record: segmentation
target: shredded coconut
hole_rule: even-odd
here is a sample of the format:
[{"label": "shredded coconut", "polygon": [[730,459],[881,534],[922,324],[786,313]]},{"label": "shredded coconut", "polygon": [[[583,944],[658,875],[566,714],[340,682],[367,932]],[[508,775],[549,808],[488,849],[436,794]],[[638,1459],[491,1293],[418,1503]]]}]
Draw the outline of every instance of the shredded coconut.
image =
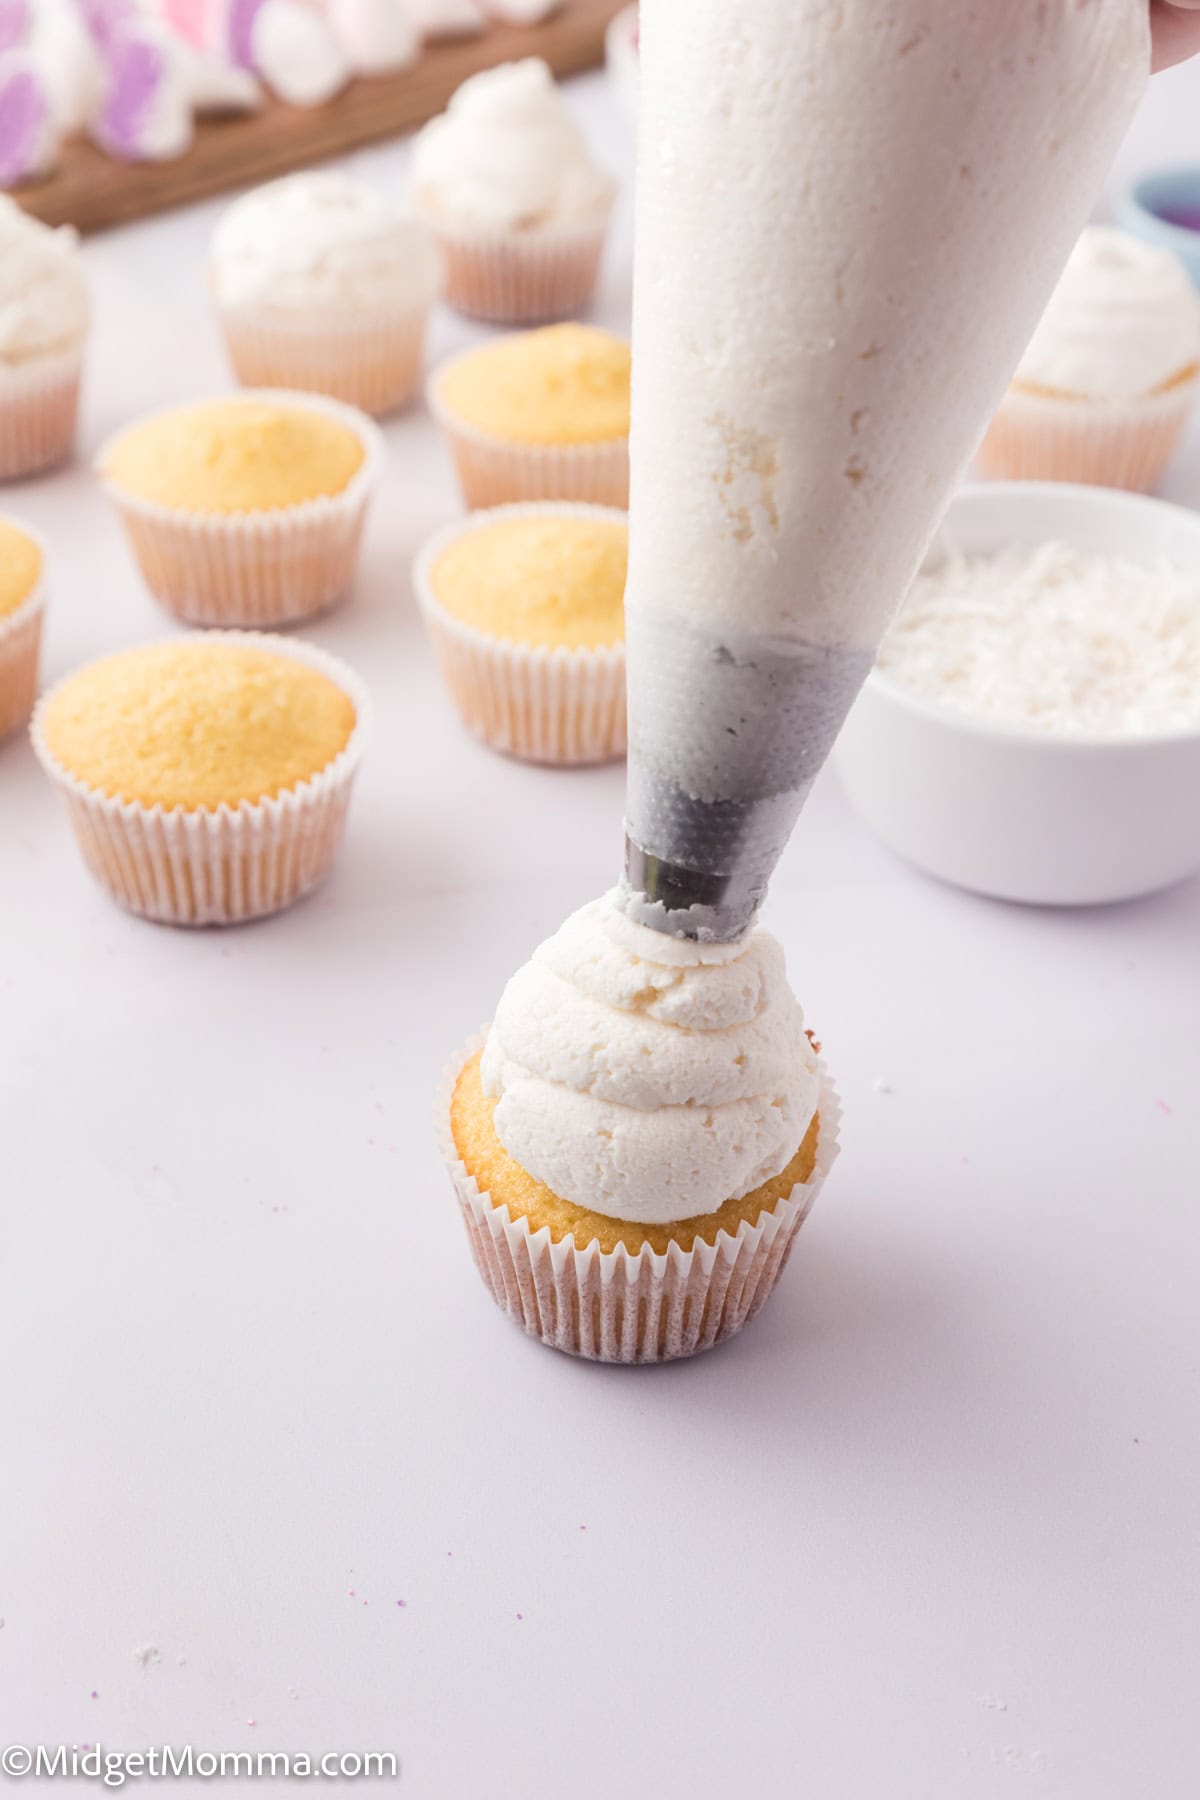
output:
[{"label": "shredded coconut", "polygon": [[914,694],[992,719],[1064,736],[1152,736],[1200,726],[1200,577],[1163,560],[1149,567],[1051,542],[1034,548],[1018,544],[992,554],[968,555],[943,538],[917,578],[881,649],[877,665]]}]

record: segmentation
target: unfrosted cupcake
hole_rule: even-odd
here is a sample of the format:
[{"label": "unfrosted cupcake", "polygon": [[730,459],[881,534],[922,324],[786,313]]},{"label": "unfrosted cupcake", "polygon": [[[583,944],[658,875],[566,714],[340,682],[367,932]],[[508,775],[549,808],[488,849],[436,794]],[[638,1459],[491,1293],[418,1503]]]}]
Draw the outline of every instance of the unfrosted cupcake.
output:
[{"label": "unfrosted cupcake", "polygon": [[598,762],[624,753],[626,739],[623,599],[628,551],[627,516],[616,510],[565,504],[505,507],[481,512],[439,534],[421,552],[414,571],[414,587],[441,672],[462,720],[491,747],[529,760],[561,764]]},{"label": "unfrosted cupcake", "polygon": [[40,544],[27,528],[0,516],[0,741],[28,722],[36,694],[44,605],[44,557]]},{"label": "unfrosted cupcake", "polygon": [[160,922],[191,925],[235,923],[277,911],[309,892],[325,876],[338,846],[369,719],[366,692],[346,667],[308,644],[258,634],[216,633],[120,652],[75,672],[44,697],[34,717],[33,742],[42,764],[63,794],[83,857],[96,879],[124,908]]},{"label": "unfrosted cupcake", "polygon": [[194,624],[258,626],[295,622],[324,610],[345,594],[353,576],[366,512],[383,457],[379,430],[361,412],[326,398],[277,390],[263,390],[157,414],[126,429],[101,449],[96,464],[151,592],[175,615]]},{"label": "unfrosted cupcake", "polygon": [[528,1332],[554,1347],[608,1362],[655,1362],[704,1350],[738,1332],[767,1299],[836,1154],[839,1106],[787,982],[782,949],[761,927],[732,944],[702,944],[661,935],[624,917],[619,894],[611,894],[574,914],[506,986],[491,1029],[456,1060],[439,1103],[439,1136],[479,1271],[497,1303]]},{"label": "unfrosted cupcake", "polygon": [[1088,227],[1081,235],[979,451],[980,466],[989,474],[1005,478],[1062,480],[1146,491],[1154,486],[1178,441],[1200,385],[1200,300],[1183,265],[1173,254],[1111,227]]},{"label": "unfrosted cupcake", "polygon": [[209,282],[238,380],[251,387],[280,387],[321,392],[377,415],[396,410],[410,400],[418,383],[426,322],[440,284],[438,257],[427,229],[416,220],[403,218],[374,191],[341,174],[308,172],[270,183],[247,194],[224,215],[213,238]]},{"label": "unfrosted cupcake", "polygon": [[415,140],[410,191],[414,209],[431,227],[443,253],[447,301],[465,315],[498,323],[528,323],[571,316],[585,309],[594,288],[617,185],[594,161],[543,60],[507,63],[469,78],[454,94],[445,113],[429,123]]},{"label": "unfrosted cupcake", "polygon": [[630,348],[626,341],[599,328],[571,322],[497,340],[460,354],[435,372],[428,386],[429,405],[450,447],[467,504],[476,508],[523,500],[568,499],[626,507],[629,487]]},{"label": "unfrosted cupcake", "polygon": [[60,462],[69,454],[75,434],[78,395],[89,316],[88,295],[73,230],[52,230],[26,214],[9,198],[0,194],[0,479],[16,479]]}]

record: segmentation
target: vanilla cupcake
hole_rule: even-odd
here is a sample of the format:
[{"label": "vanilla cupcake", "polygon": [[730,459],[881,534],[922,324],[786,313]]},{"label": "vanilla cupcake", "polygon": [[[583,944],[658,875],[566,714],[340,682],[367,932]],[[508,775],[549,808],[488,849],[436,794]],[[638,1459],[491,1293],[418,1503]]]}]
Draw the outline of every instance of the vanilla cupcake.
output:
[{"label": "vanilla cupcake", "polygon": [[130,911],[157,921],[182,925],[231,924],[273,913],[307,894],[326,875],[338,846],[369,721],[366,692],[347,668],[308,644],[251,633],[212,633],[117,653],[75,672],[41,700],[31,730],[38,758],[62,794],[86,865],[111,896]]},{"label": "vanilla cupcake", "polygon": [[499,323],[528,323],[571,316],[585,309],[593,291],[617,185],[596,165],[543,60],[529,59],[500,66],[471,77],[454,94],[445,113],[427,124],[415,140],[410,191],[415,212],[429,224],[442,250],[448,303],[467,316]]},{"label": "vanilla cupcake", "polygon": [[1061,480],[1145,491],[1153,488],[1178,441],[1200,384],[1200,300],[1183,265],[1173,254],[1111,227],[1089,227],[1083,232],[980,448],[979,463],[986,473],[1004,478]]},{"label": "vanilla cupcake", "polygon": [[419,380],[426,322],[440,284],[438,257],[428,230],[416,220],[404,218],[371,189],[338,173],[306,172],[256,188],[233,205],[218,224],[210,253],[210,285],[229,353],[239,380],[250,387],[278,387],[321,392],[377,415],[397,410],[411,399]]},{"label": "vanilla cupcake", "polygon": [[414,586],[438,665],[461,719],[490,747],[528,760],[556,764],[594,763],[623,755],[626,743],[624,601],[629,532],[624,512],[561,503],[485,510],[437,535],[422,551],[414,568]]},{"label": "vanilla cupcake", "polygon": [[294,622],[323,611],[345,595],[353,577],[367,508],[382,462],[382,440],[376,427],[359,411],[326,398],[279,390],[263,390],[154,415],[124,430],[100,451],[96,465],[151,592],[173,615],[194,624],[255,627]]},{"label": "vanilla cupcake", "polygon": [[520,500],[568,499],[619,507],[627,506],[629,485],[630,351],[627,341],[594,326],[563,324],[502,338],[458,355],[435,372],[428,385],[429,406],[451,450],[465,499],[470,507],[492,506]]},{"label": "vanilla cupcake", "polygon": [[23,212],[11,199],[0,194],[0,480],[25,476],[62,461],[70,453],[75,433],[79,389],[89,314],[88,295],[73,230],[52,230]]},{"label": "vanilla cupcake", "polygon": [[0,515],[0,741],[28,722],[36,695],[44,605],[44,556],[38,540],[24,527]]},{"label": "vanilla cupcake", "polygon": [[661,935],[626,918],[617,892],[575,913],[507,985],[489,1032],[466,1048],[449,1073],[438,1107],[439,1138],[479,1271],[496,1302],[528,1332],[553,1347],[606,1362],[654,1362],[702,1351],[738,1332],[766,1301],[837,1152],[838,1102],[787,982],[782,950],[772,935],[757,927],[733,944],[705,944]]}]

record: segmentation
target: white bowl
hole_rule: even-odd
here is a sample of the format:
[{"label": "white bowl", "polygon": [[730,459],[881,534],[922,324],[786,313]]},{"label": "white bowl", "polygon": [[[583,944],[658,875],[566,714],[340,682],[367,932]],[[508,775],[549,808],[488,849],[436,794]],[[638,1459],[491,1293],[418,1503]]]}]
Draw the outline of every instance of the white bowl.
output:
[{"label": "white bowl", "polygon": [[[869,676],[838,741],[834,759],[853,805],[889,848],[947,881],[999,898],[1034,903],[1068,905],[1112,902],[1155,891],[1200,869],[1200,730],[1133,738],[1063,738],[982,719],[914,695],[878,669]],[[961,490],[946,515],[945,532],[967,553],[1055,541],[1144,563],[1163,558],[1200,573],[1200,516],[1166,502],[1116,490],[1033,482],[974,485]]]}]

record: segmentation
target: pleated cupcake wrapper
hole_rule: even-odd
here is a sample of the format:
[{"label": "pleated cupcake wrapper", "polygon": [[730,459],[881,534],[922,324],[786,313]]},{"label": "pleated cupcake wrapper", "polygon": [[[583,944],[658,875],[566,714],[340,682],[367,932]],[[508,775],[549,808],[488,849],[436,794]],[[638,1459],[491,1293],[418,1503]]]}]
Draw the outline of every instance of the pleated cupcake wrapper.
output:
[{"label": "pleated cupcake wrapper", "polygon": [[841,1108],[832,1080],[820,1063],[819,1137],[814,1172],[753,1225],[743,1224],[734,1235],[721,1231],[712,1246],[699,1239],[688,1252],[671,1243],[665,1255],[644,1246],[635,1255],[621,1245],[607,1253],[594,1241],[581,1251],[570,1236],[554,1243],[548,1225],[532,1231],[526,1218],[514,1219],[479,1188],[458,1155],[450,1125],[450,1105],[459,1073],[484,1042],[486,1031],[472,1041],[444,1074],[437,1107],[438,1142],[454,1187],[477,1268],[493,1299],[519,1326],[551,1347],[592,1360],[629,1364],[657,1363],[697,1354],[732,1337],[761,1309],[780,1277],[796,1237],[836,1159]]},{"label": "pleated cupcake wrapper", "polygon": [[295,320],[272,307],[218,307],[218,314],[233,367],[240,383],[251,388],[273,387],[323,394],[378,417],[400,409],[412,400],[420,381],[426,323],[432,302],[414,307],[374,311],[325,309]]},{"label": "pleated cupcake wrapper", "polygon": [[978,453],[979,466],[990,476],[1008,479],[1060,480],[1146,492],[1153,489],[1177,445],[1200,386],[1200,377],[1193,376],[1153,395],[1128,401],[1094,402],[1034,394],[1011,388],[994,416]]},{"label": "pleated cupcake wrapper", "polygon": [[365,687],[344,664],[310,644],[256,633],[228,632],[207,636],[281,653],[320,670],[351,698],[357,719],[346,746],[324,769],[275,797],[212,809],[172,810],[114,799],[92,789],[60,764],[46,742],[43,718],[57,688],[44,696],[34,715],[31,734],[37,756],[64,797],[72,826],[88,868],[110,895],[127,910],[157,922],[179,925],[228,925],[254,919],[282,909],[312,891],[327,873],[341,840],[353,784],[370,727],[372,707]]},{"label": "pleated cupcake wrapper", "polygon": [[344,596],[353,579],[368,506],[384,460],[383,439],[376,425],[361,411],[325,396],[291,389],[244,389],[243,397],[320,411],[353,431],[363,445],[364,462],[342,492],[267,511],[226,514],[191,512],[150,502],[128,493],[104,473],[116,437],[103,445],[94,465],[123,525],[142,574],[154,597],[174,616],[192,625],[263,629],[296,623],[325,611]]},{"label": "pleated cupcake wrapper", "polygon": [[466,504],[473,509],[526,501],[568,500],[626,509],[629,492],[628,436],[586,443],[556,445],[513,442],[489,434],[461,420],[442,398],[441,382],[451,364],[444,364],[427,383],[428,405],[449,446]]},{"label": "pleated cupcake wrapper", "polygon": [[0,741],[28,723],[36,699],[39,662],[46,594],[44,583],[39,581],[38,586],[11,612],[0,619]]},{"label": "pleated cupcake wrapper", "polygon": [[534,324],[575,317],[586,310],[594,292],[609,220],[594,226],[570,231],[533,231],[502,236],[458,231],[434,219],[426,218],[441,254],[444,278],[443,299],[459,313],[484,322],[509,325]]},{"label": "pleated cupcake wrapper", "polygon": [[506,642],[457,619],[438,601],[430,578],[437,559],[448,546],[470,532],[512,517],[590,517],[625,520],[617,509],[566,503],[544,503],[503,507],[476,514],[441,531],[424,546],[413,568],[414,587],[440,671],[463,722],[490,747],[527,760],[553,764],[597,763],[624,755],[626,744],[625,652],[623,644],[589,649],[548,648]]},{"label": "pleated cupcake wrapper", "polygon": [[84,347],[84,342],[57,353],[34,358],[24,365],[10,366],[0,361],[0,481],[19,478],[54,466],[69,456],[75,435]]}]

